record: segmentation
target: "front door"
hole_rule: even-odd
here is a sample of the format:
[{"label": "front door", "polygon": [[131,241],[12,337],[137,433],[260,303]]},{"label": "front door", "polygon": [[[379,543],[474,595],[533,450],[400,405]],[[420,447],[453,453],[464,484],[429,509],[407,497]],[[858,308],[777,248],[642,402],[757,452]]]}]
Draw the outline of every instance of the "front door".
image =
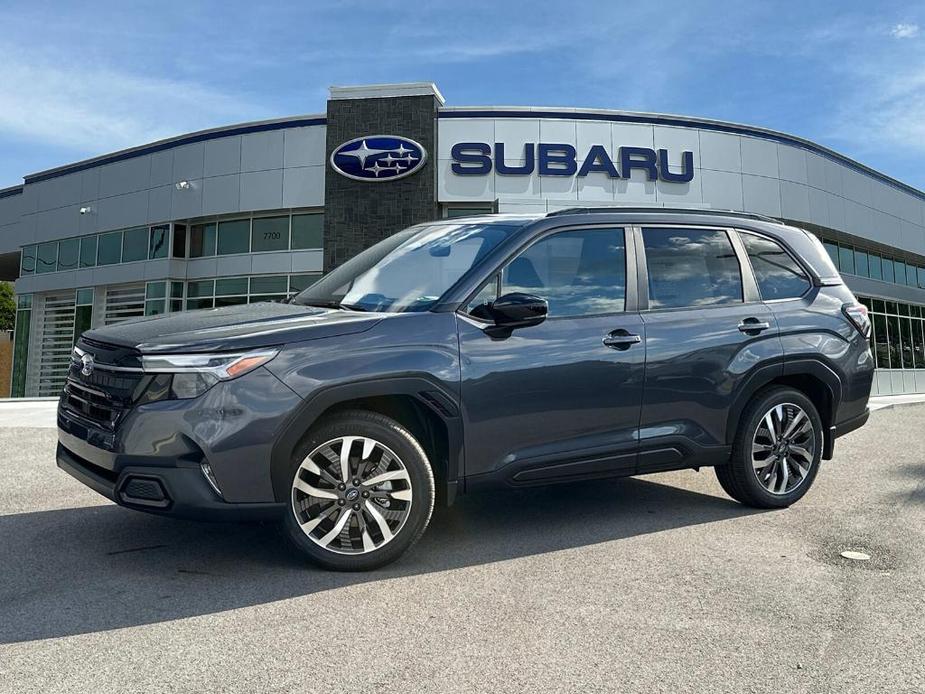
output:
[{"label": "front door", "polygon": [[[491,475],[523,483],[627,473],[634,469],[645,360],[644,324],[635,308],[635,290],[627,301],[627,260],[630,256],[630,286],[635,289],[635,264],[633,252],[627,250],[627,235],[622,228],[587,228],[553,232],[541,237],[511,260],[460,313],[458,318],[462,372],[461,390],[465,423],[466,476]],[[546,298],[549,305],[548,318],[540,325],[514,330],[508,337],[493,337],[485,332],[486,323],[474,317],[478,306],[510,292],[522,292]]]}]

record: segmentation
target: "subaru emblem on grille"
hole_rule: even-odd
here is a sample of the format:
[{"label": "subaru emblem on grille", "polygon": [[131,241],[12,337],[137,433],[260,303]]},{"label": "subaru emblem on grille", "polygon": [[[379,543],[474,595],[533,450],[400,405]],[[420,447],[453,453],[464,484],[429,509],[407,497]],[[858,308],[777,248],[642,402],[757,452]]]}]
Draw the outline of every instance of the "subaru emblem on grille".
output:
[{"label": "subaru emblem on grille", "polygon": [[94,367],[94,359],[92,355],[88,354],[84,354],[81,358],[81,374],[86,377],[88,377],[93,373]]}]

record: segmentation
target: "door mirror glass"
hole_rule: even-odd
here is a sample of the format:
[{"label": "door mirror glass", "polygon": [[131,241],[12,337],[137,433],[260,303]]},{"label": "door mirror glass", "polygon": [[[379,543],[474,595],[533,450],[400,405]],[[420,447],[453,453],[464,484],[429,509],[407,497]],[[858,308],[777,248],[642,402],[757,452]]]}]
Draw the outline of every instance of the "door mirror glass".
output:
[{"label": "door mirror glass", "polygon": [[540,324],[546,319],[548,312],[548,303],[544,298],[530,294],[516,292],[502,295],[488,306],[488,311],[496,327],[507,329],[523,328]]}]

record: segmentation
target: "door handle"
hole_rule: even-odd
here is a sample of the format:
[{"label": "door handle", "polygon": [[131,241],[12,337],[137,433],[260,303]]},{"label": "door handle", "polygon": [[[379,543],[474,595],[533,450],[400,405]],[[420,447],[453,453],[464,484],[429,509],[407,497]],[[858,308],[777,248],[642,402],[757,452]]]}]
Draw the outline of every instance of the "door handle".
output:
[{"label": "door handle", "polygon": [[618,329],[606,335],[602,338],[602,343],[606,346],[614,349],[625,350],[633,345],[641,342],[641,337],[637,334],[632,334],[623,329]]},{"label": "door handle", "polygon": [[745,318],[738,326],[738,331],[745,333],[759,333],[770,328],[770,323],[766,321],[761,321],[755,318]]}]

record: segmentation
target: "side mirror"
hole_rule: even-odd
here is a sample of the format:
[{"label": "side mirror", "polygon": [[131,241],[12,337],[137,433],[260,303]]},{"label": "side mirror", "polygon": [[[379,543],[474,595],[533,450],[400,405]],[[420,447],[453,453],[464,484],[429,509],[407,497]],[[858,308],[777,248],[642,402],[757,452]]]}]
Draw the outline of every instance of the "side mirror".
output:
[{"label": "side mirror", "polygon": [[540,324],[546,319],[548,312],[548,303],[544,298],[529,294],[516,292],[503,295],[489,305],[489,313],[495,324],[494,328],[508,332],[516,328],[528,327]]}]

